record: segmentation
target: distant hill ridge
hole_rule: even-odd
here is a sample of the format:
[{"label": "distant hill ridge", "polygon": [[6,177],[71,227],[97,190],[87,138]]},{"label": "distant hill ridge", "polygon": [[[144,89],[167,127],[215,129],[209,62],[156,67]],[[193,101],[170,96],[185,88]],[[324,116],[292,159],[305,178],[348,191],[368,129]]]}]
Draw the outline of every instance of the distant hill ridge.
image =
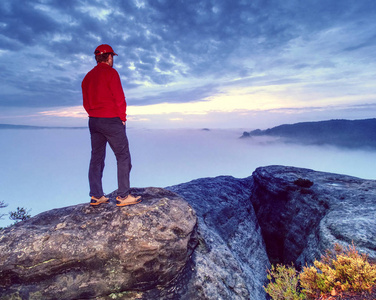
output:
[{"label": "distant hill ridge", "polygon": [[0,129],[85,129],[88,127],[58,127],[40,126],[20,125],[4,124],[0,124]]},{"label": "distant hill ridge", "polygon": [[250,132],[244,132],[241,138],[256,136],[273,136],[285,138],[285,141],[290,142],[298,142],[306,144],[319,145],[333,145],[350,148],[371,148],[376,149],[376,119],[348,120],[339,119],[337,120],[333,120],[313,122],[304,122],[292,124],[286,124],[263,130],[258,129]]}]

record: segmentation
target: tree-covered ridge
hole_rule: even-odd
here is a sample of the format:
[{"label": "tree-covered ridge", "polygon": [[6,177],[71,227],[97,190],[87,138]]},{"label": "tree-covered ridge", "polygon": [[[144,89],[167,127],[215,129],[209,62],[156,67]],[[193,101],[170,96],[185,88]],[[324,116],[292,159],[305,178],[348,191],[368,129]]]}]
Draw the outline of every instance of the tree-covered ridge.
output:
[{"label": "tree-covered ridge", "polygon": [[362,120],[334,120],[314,122],[306,122],[291,124],[286,124],[263,130],[258,129],[250,132],[244,132],[242,137],[263,136],[268,136],[283,137],[289,142],[299,142],[307,144],[322,145],[326,144],[352,148],[376,148],[376,119],[366,119]]}]

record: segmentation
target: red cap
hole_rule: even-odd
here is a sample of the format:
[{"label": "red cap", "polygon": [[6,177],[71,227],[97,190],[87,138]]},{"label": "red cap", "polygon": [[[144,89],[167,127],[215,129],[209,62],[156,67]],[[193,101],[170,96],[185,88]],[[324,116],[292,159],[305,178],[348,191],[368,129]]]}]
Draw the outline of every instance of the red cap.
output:
[{"label": "red cap", "polygon": [[101,44],[103,45],[99,45],[95,50],[94,54],[96,55],[100,55],[106,53],[112,53],[114,55],[118,55],[113,51],[112,47],[106,44]]}]

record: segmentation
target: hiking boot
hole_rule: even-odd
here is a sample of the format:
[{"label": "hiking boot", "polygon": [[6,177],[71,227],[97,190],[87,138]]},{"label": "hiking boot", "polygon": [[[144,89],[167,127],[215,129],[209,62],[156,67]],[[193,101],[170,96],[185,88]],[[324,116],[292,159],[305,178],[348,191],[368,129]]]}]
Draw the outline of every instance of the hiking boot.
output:
[{"label": "hiking boot", "polygon": [[101,198],[97,198],[93,196],[92,195],[90,205],[94,206],[99,205],[103,203],[109,203],[109,198],[108,198],[104,196],[100,197]]},{"label": "hiking boot", "polygon": [[116,199],[116,205],[119,206],[123,206],[137,204],[137,203],[141,202],[141,196],[138,196],[136,197],[129,194],[129,195],[125,197],[117,196]]}]

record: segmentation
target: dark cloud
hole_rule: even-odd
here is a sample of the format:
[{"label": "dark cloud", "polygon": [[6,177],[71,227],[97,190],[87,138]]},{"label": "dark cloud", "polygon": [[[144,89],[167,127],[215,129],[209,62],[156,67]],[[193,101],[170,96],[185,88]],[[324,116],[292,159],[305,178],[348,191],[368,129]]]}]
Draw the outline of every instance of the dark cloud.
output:
[{"label": "dark cloud", "polygon": [[374,35],[372,36],[363,42],[357,44],[343,49],[345,51],[355,51],[364,48],[368,47],[372,47],[376,46],[376,35]]},{"label": "dark cloud", "polygon": [[162,92],[157,95],[144,97],[133,97],[129,103],[133,105],[138,105],[138,106],[154,104],[159,103],[184,103],[198,101],[205,101],[205,97],[211,96],[214,92],[218,92],[218,87],[214,83],[209,85],[205,85],[198,88],[184,89],[179,90]]},{"label": "dark cloud", "polygon": [[[249,77],[255,72],[264,72],[286,67],[296,71],[309,69],[322,62],[310,62],[309,58],[302,60],[283,57],[294,39],[310,40],[315,35],[324,30],[353,24],[354,32],[365,33],[354,38],[354,44],[344,46],[341,51],[352,52],[375,45],[375,36],[366,35],[369,22],[373,22],[376,10],[373,0],[352,1],[294,0],[285,1],[273,0],[189,0],[133,0],[83,1],[67,0],[3,0],[0,4],[0,55],[12,54],[12,67],[8,66],[7,61],[2,58],[0,65],[3,70],[1,77],[3,87],[0,92],[0,105],[34,106],[74,105],[78,103],[80,95],[80,81],[84,75],[94,64],[94,59],[88,60],[97,45],[103,43],[110,43],[119,55],[114,64],[123,65],[119,71],[124,79],[124,85],[130,89],[142,89],[142,82],[163,86],[188,78],[202,80],[202,86],[180,91],[181,95],[167,88],[165,93],[151,97],[139,99],[136,103],[149,103],[161,101],[181,102],[204,99],[214,89],[208,88],[207,80],[214,80],[213,86],[228,77]],[[22,93],[27,93],[27,101]]]}]

